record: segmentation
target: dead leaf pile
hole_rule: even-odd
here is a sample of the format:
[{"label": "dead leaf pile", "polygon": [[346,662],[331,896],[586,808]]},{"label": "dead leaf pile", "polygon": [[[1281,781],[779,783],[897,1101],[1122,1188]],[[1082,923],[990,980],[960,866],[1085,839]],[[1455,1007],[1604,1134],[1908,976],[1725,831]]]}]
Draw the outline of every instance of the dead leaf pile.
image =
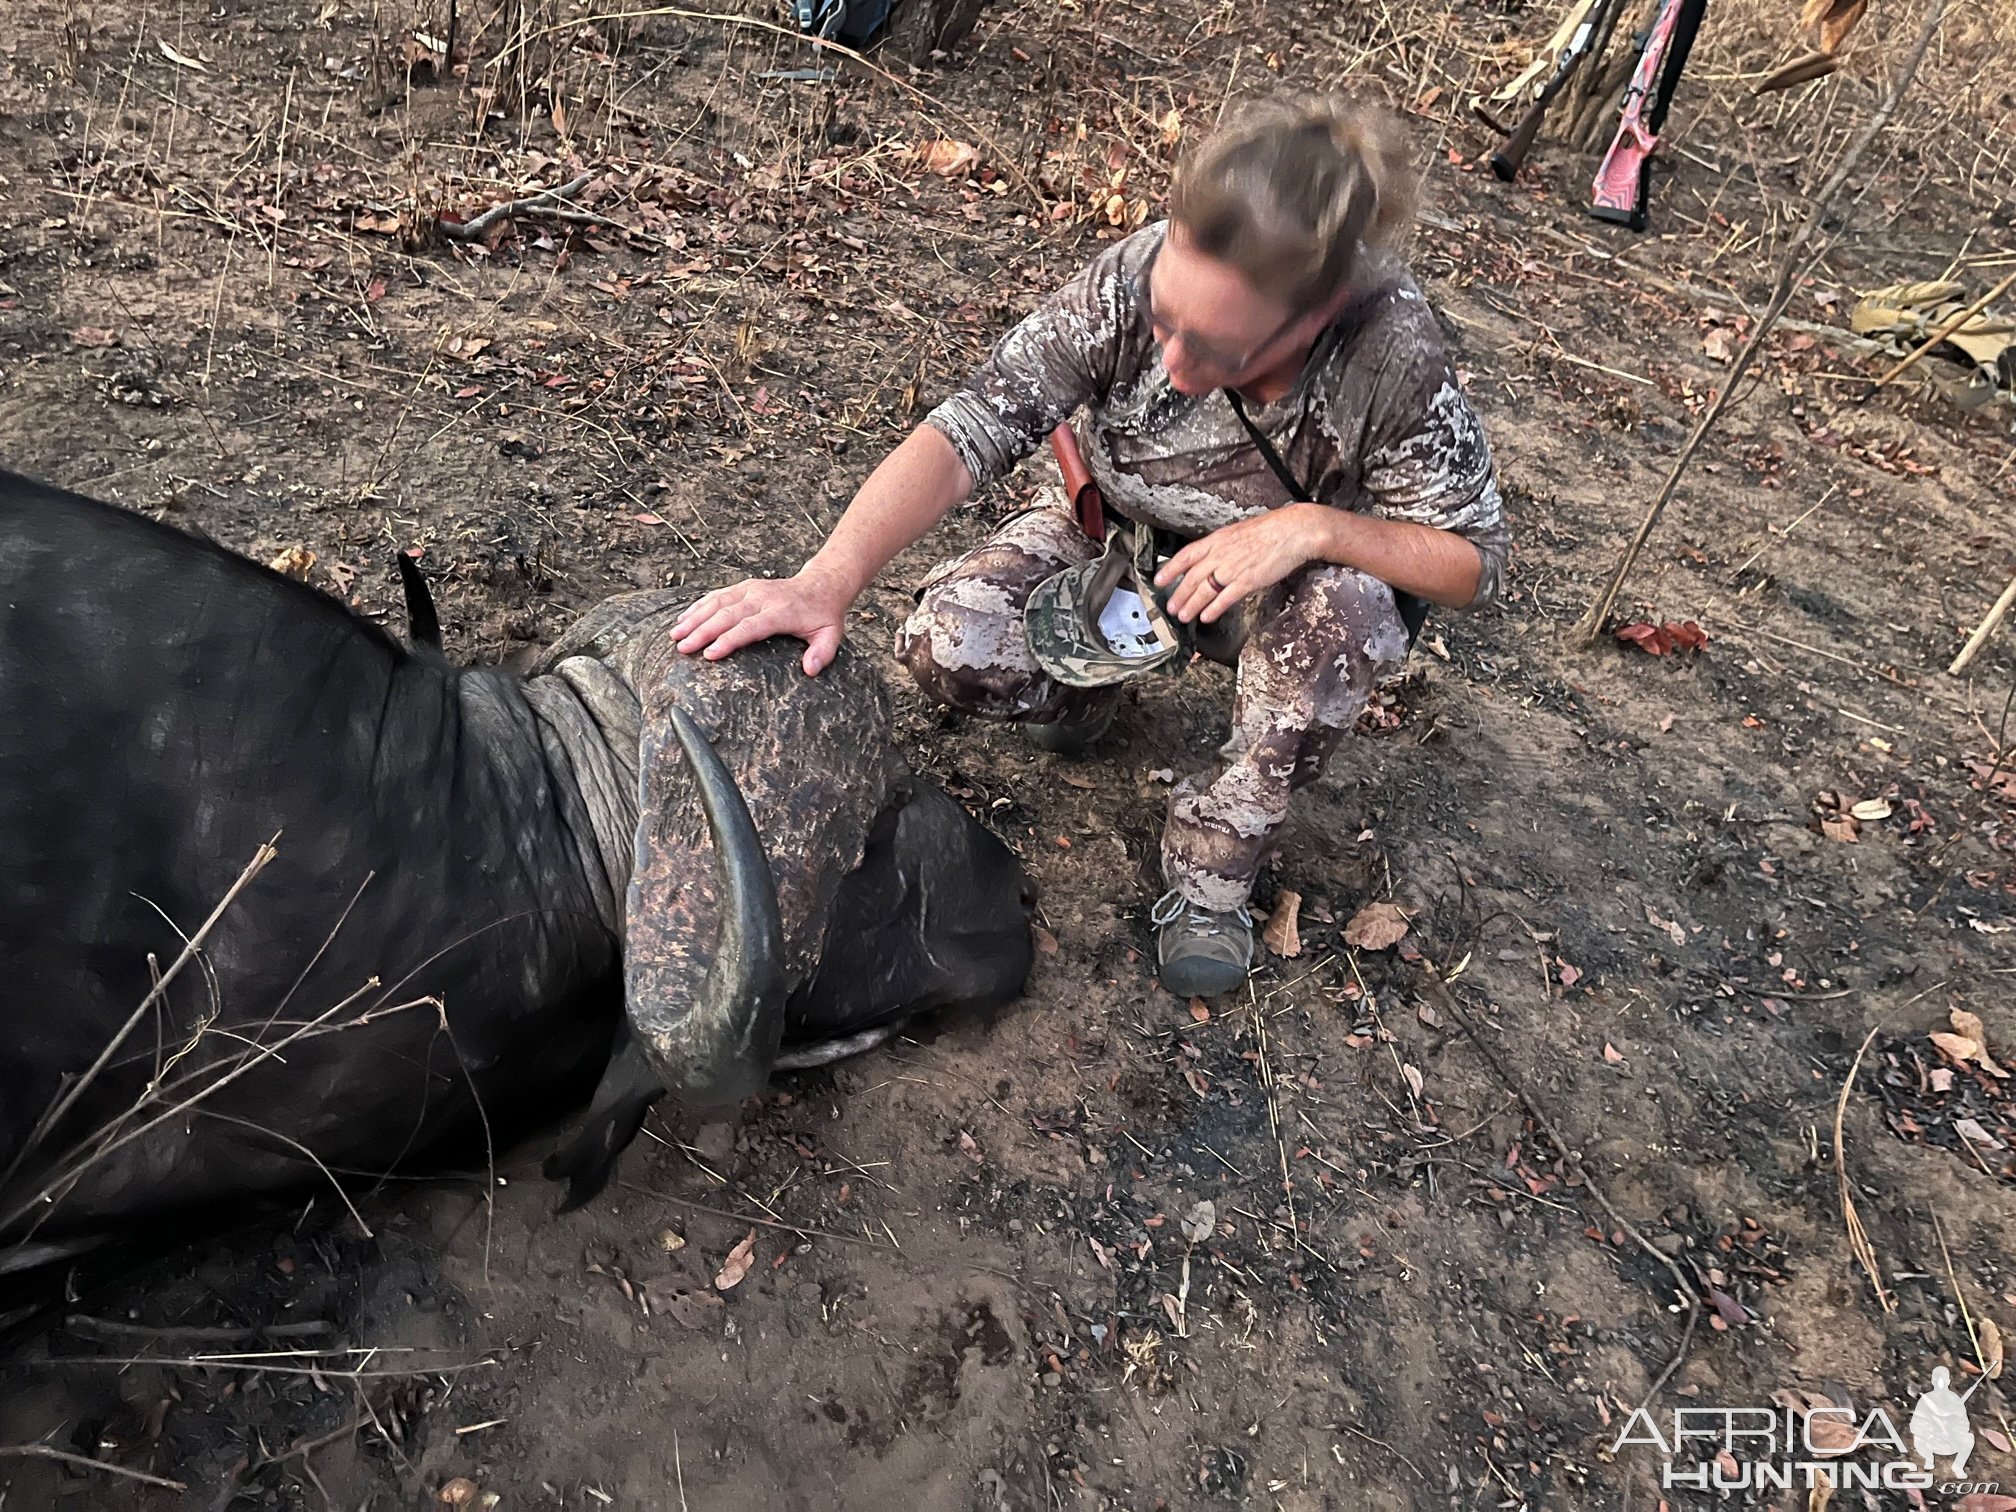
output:
[{"label": "dead leaf pile", "polygon": [[1853,800],[1840,793],[1829,790],[1816,794],[1813,805],[1816,829],[1825,837],[1843,843],[1858,843],[1863,825],[1888,820],[1896,810],[1888,796]]},{"label": "dead leaf pile", "polygon": [[1658,623],[1636,622],[1619,627],[1615,632],[1616,638],[1655,656],[1663,656],[1676,652],[1695,653],[1705,648],[1710,638],[1696,621]]},{"label": "dead leaf pile", "polygon": [[1931,1032],[1928,1037],[1935,1046],[1960,1065],[1975,1064],[1992,1076],[2005,1081],[2010,1075],[1989,1055],[1985,1026],[1979,1016],[1965,1010],[1953,1009],[1948,1013],[1953,1032]]},{"label": "dead leaf pile", "polygon": [[1933,1031],[1923,1038],[1903,1037],[1883,1042],[1882,1070],[1874,1085],[1884,1104],[1883,1121],[1904,1142],[1954,1150],[1967,1165],[2000,1181],[2016,1184],[2016,1081],[1992,1054],[1981,1018],[1962,1009],[1949,1013],[1950,1029]]},{"label": "dead leaf pile", "polygon": [[2016,762],[2004,761],[1999,768],[1986,761],[1968,758],[1966,764],[1972,776],[1974,786],[2016,804]]}]

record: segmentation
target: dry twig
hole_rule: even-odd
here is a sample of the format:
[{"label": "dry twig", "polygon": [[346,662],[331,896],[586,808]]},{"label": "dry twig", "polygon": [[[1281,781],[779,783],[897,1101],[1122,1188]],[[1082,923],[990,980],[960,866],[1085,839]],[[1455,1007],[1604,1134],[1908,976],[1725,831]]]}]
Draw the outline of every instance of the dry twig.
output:
[{"label": "dry twig", "polygon": [[335,1325],[325,1320],[304,1320],[258,1327],[156,1326],[119,1321],[81,1314],[73,1314],[65,1318],[63,1326],[70,1331],[100,1338],[141,1339],[155,1341],[172,1340],[195,1344],[222,1344],[299,1337],[320,1337],[335,1333]]},{"label": "dry twig", "polygon": [[1848,180],[1870,146],[1891,119],[1920,66],[1947,10],[1948,0],[1931,0],[1918,40],[1896,74],[1889,90],[1857,138],[1848,147],[1785,250],[1772,296],[1716,395],[1676,458],[1658,494],[1599,594],[1570,634],[1573,642],[1586,646],[1595,643],[1611,613],[1623,583],[1675,493],[1682,476],[1711,429],[1742,386],[1742,380],[1814,258],[1806,249],[1829,218]]},{"label": "dry twig", "polygon": [[[571,199],[591,182],[593,174],[582,174],[562,185],[496,205],[466,221],[453,221],[443,217],[436,218],[442,234],[451,240],[463,242],[478,242],[497,224],[516,215],[537,213],[579,220],[582,212],[566,212],[559,208],[559,202]],[[597,223],[604,223],[600,217],[587,217]]]},{"label": "dry twig", "polygon": [[1833,1125],[1833,1142],[1838,1194],[1852,1252],[1867,1274],[1886,1313],[1894,1311],[1897,1304],[1882,1284],[1874,1250],[1853,1199],[1852,1188],[1846,1166],[1844,1142],[1844,1121],[1849,1095],[1863,1059],[1878,1030],[1872,1027],[1859,1048],[1845,1080],[1838,1100]]},{"label": "dry twig", "polygon": [[1678,1295],[1687,1306],[1687,1317],[1679,1344],[1644,1394],[1640,1410],[1650,1405],[1685,1360],[1702,1311],[1696,1288],[1675,1262],[1615,1207],[1584,1163],[1580,1151],[1563,1136],[1554,1120],[1497,1055],[1436,971],[1428,966],[1421,979],[1437,1006],[1456,1022],[1493,1071],[1526,1108],[1541,1131],[1560,1153],[1564,1163],[1580,1175],[1584,1187],[1614,1224],[1672,1276]]},{"label": "dry twig", "polygon": [[185,1483],[157,1476],[113,1463],[59,1450],[45,1444],[32,1443],[0,1446],[0,1457],[46,1459],[81,1469],[88,1469],[158,1487],[182,1492],[188,1490]]},{"label": "dry twig", "polygon": [[2009,583],[1948,669],[1948,675],[1958,676],[1980,651],[2016,602],[2016,576]]}]

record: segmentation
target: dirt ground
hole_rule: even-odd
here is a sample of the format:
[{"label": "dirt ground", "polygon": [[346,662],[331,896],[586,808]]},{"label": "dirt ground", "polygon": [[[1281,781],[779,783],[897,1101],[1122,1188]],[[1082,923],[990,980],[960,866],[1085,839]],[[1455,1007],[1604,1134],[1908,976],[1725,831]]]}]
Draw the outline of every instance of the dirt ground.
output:
[{"label": "dirt ground", "polygon": [[[1097,755],[1072,764],[925,707],[886,655],[910,588],[1041,481],[1034,462],[900,561],[861,603],[853,643],[889,666],[908,752],[1014,843],[1042,887],[1046,940],[1025,1002],[775,1088],[733,1122],[656,1116],[602,1201],[556,1219],[536,1142],[461,1180],[359,1194],[366,1235],[325,1196],[104,1283],[0,1366],[0,1445],[43,1444],[103,1465],[0,1458],[0,1507],[685,1508],[1151,1509],[1827,1507],[1824,1493],[1661,1489],[1657,1448],[1616,1442],[1633,1408],[1767,1407],[1785,1391],[1905,1418],[1936,1364],[1971,1385],[2016,1323],[2016,1103],[1995,1071],[1934,1045],[1978,1014],[1988,1053],[2016,1063],[2016,777],[2002,767],[2016,625],[1955,679],[1943,670],[2015,568],[2009,415],[1968,415],[1910,382],[1860,403],[1874,359],[1835,337],[1859,289],[1938,274],[1966,254],[1971,293],[2002,276],[2016,219],[2007,14],[1959,7],[1900,128],[1869,156],[1854,207],[1626,585],[1621,619],[1699,623],[1706,648],[1657,658],[1609,636],[1591,652],[1566,639],[1724,371],[1799,210],[1918,26],[1884,2],[1843,72],[1800,95],[1752,99],[1744,81],[1801,49],[1786,17],[1733,3],[1710,22],[1647,237],[1596,224],[1579,209],[1590,159],[1546,144],[1519,185],[1498,185],[1468,91],[1505,79],[1553,19],[1537,12],[1160,0],[993,5],[969,44],[922,75],[765,78],[823,63],[785,36],[727,18],[523,4],[524,46],[485,5],[460,17],[469,77],[432,76],[432,13],[311,0],[164,7],[125,0],[15,0],[0,58],[0,462],[197,528],[391,618],[393,550],[423,545],[454,655],[508,661],[611,591],[791,571],[878,457],[1032,300],[1156,202],[1172,154],[1233,94],[1278,80],[1376,91],[1407,112],[1425,179],[1412,253],[1499,454],[1517,538],[1507,602],[1479,616],[1444,614],[1295,819],[1257,901],[1300,895],[1300,948],[1208,1014],[1155,988],[1147,917],[1162,795],[1223,733],[1230,684],[1216,668],[1142,687]],[[432,228],[581,173],[602,226],[527,216],[465,244]],[[2005,1383],[1972,1395],[1977,1490],[2016,1494]],[[2002,1508],[1940,1487],[1840,1493],[1834,1507]],[[1410,931],[1380,952],[1346,945],[1344,924],[1369,902],[1397,903]],[[1858,1265],[1844,1221],[1842,1156],[1879,1281]],[[746,1239],[747,1276],[724,1291],[715,1278]]]}]

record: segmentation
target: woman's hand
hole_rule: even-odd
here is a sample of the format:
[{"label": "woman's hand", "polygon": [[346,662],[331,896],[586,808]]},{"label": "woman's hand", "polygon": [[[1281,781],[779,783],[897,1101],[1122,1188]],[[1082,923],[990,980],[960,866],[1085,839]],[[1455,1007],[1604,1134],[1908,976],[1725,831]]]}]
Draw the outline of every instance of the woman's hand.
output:
[{"label": "woman's hand", "polygon": [[833,661],[842,639],[845,613],[855,597],[837,577],[809,564],[789,579],[752,579],[705,595],[685,613],[672,629],[678,649],[685,654],[699,654],[716,661],[745,646],[779,635],[790,635],[808,643],[802,665],[807,676],[815,676]]},{"label": "woman's hand", "polygon": [[1296,502],[1225,526],[1186,545],[1155,575],[1158,588],[1182,579],[1170,600],[1169,608],[1180,621],[1214,622],[1245,598],[1267,589],[1321,554],[1333,510],[1314,504]]}]

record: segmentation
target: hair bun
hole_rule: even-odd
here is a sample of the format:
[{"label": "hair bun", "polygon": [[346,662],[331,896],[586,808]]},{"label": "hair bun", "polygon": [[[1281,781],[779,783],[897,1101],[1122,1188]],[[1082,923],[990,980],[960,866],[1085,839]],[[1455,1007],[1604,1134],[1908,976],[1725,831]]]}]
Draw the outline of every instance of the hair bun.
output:
[{"label": "hair bun", "polygon": [[1232,263],[1257,287],[1283,290],[1298,304],[1317,302],[1349,281],[1362,251],[1388,243],[1411,219],[1411,175],[1401,128],[1388,112],[1356,101],[1317,94],[1283,92],[1244,102],[1180,166],[1171,195],[1171,216],[1204,253]]}]

